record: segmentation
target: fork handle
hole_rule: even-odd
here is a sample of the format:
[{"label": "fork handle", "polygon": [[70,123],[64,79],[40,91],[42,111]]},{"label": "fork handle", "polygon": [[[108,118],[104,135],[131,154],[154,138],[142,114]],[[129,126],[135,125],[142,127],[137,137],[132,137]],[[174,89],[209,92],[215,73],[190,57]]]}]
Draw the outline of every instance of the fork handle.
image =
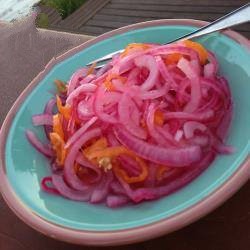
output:
[{"label": "fork handle", "polygon": [[168,43],[170,43],[183,40],[190,39],[221,30],[237,25],[248,22],[250,21],[250,3],[247,4],[220,18],[209,24],[195,31],[184,36],[178,38]]}]

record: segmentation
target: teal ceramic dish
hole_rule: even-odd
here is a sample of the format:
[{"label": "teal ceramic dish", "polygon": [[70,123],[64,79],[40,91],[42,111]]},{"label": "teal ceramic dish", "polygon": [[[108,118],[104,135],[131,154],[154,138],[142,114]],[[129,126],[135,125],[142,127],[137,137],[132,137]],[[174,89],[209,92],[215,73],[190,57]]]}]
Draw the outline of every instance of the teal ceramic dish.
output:
[{"label": "teal ceramic dish", "polygon": [[162,235],[178,229],[194,221],[206,214],[219,205],[240,188],[248,179],[250,175],[250,160],[249,156],[250,144],[250,97],[250,56],[248,40],[234,32],[228,31],[221,34],[214,34],[198,40],[215,53],[219,60],[221,74],[229,80],[235,106],[233,119],[227,143],[234,146],[237,150],[231,155],[217,157],[210,167],[191,183],[180,190],[164,198],[151,202],[145,202],[139,205],[127,206],[113,210],[103,205],[97,206],[81,202],[76,202],[44,193],[40,188],[40,179],[49,173],[49,162],[29,144],[25,137],[25,129],[31,129],[43,139],[43,130],[32,126],[31,115],[42,112],[44,105],[51,97],[51,92],[54,86],[50,83],[56,78],[67,80],[75,70],[94,59],[124,47],[129,43],[136,42],[162,43],[194,30],[205,23],[200,21],[188,20],[160,20],[128,26],[105,34],[70,51],[49,63],[44,71],[35,78],[20,96],[10,111],[2,127],[0,140],[1,150],[0,184],[2,195],[12,210],[26,223],[37,230],[45,234],[58,239],[74,243],[93,245],[113,245],[130,243],[144,240]]}]

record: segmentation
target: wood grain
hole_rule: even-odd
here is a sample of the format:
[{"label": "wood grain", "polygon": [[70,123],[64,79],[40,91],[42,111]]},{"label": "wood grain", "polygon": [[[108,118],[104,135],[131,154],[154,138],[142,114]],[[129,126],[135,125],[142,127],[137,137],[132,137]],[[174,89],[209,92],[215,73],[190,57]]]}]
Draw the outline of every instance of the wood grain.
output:
[{"label": "wood grain", "polygon": [[[168,0],[110,0],[102,1],[100,6],[100,0],[90,0],[78,10],[61,22],[53,22],[52,16],[51,26],[53,29],[64,30],[92,35],[99,35],[111,30],[127,25],[139,22],[158,19],[170,19],[177,18],[196,19],[208,21],[212,21],[247,3],[247,0],[236,0],[238,1],[230,0],[216,0],[212,1],[206,0],[174,0],[176,1]],[[234,29],[238,31],[243,35],[250,38],[250,23],[241,25]]]}]

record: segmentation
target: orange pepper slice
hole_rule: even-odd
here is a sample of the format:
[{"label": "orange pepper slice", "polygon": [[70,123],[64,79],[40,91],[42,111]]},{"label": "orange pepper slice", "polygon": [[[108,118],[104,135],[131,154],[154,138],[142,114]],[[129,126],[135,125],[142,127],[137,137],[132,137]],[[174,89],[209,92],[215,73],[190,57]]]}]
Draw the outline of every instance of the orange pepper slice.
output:
[{"label": "orange pepper slice", "polygon": [[112,83],[113,78],[114,79],[118,79],[122,81],[122,83],[125,83],[127,79],[126,77],[123,77],[119,75],[115,74],[109,74],[105,80],[104,83],[105,88],[110,91],[114,91],[115,89],[115,88]]},{"label": "orange pepper slice", "polygon": [[113,85],[111,81],[105,81],[104,84],[105,88],[109,91],[115,91],[115,87]]},{"label": "orange pepper slice", "polygon": [[155,114],[154,115],[154,123],[157,125],[162,126],[164,122],[164,116],[163,112],[159,111],[161,110],[156,110]]},{"label": "orange pepper slice", "polygon": [[67,106],[63,106],[61,100],[59,96],[56,96],[56,100],[57,106],[59,113],[61,113],[66,120],[69,120],[71,115],[71,109],[70,107],[66,105]]},{"label": "orange pepper slice", "polygon": [[63,166],[66,156],[66,151],[64,147],[65,145],[64,141],[60,136],[60,135],[54,132],[53,132],[51,133],[50,134],[50,139],[52,146],[52,147],[56,154],[56,161],[58,165]]},{"label": "orange pepper slice", "polygon": [[164,173],[170,169],[166,166],[162,165],[161,164],[157,170],[156,174],[156,178],[158,181],[161,180]]},{"label": "orange pepper slice", "polygon": [[97,140],[91,145],[83,150],[83,152],[85,156],[86,157],[93,152],[100,150],[105,150],[103,149],[107,148],[108,144],[107,139],[104,137],[101,138]]},{"label": "orange pepper slice", "polygon": [[[208,53],[207,51],[200,43],[194,42],[190,40],[185,40],[183,43],[185,46],[194,50],[197,52],[201,63],[203,65],[205,64],[208,58]],[[173,64],[177,64],[180,59],[183,55],[179,53],[172,53],[174,54],[167,55],[164,61],[167,65]]]},{"label": "orange pepper slice", "polygon": [[138,49],[145,50],[151,47],[150,46],[150,45],[145,44],[141,43],[132,43],[130,44],[126,47],[124,51],[121,55],[122,58],[126,56],[132,52],[134,50]]},{"label": "orange pepper slice", "polygon": [[96,65],[96,63],[93,63],[89,68],[87,72],[87,75],[89,75],[93,73],[95,69]]},{"label": "orange pepper slice", "polygon": [[123,154],[133,154],[129,150],[122,146],[118,146],[116,147],[109,147],[102,150],[94,151],[92,152],[88,155],[89,159],[98,158],[108,157],[112,158],[117,157]]},{"label": "orange pepper slice", "polygon": [[112,79],[117,79],[122,80],[120,81],[124,84],[126,82],[127,78],[126,77],[122,77],[122,76],[115,74],[113,74],[111,75]]},{"label": "orange pepper slice", "polygon": [[66,83],[60,80],[56,79],[55,81],[54,79],[54,82],[56,86],[59,93],[66,93],[67,91],[67,87]]},{"label": "orange pepper slice", "polygon": [[121,177],[125,181],[128,183],[134,183],[143,181],[147,178],[148,174],[148,170],[147,166],[143,160],[135,155],[134,153],[127,149],[123,146],[119,146],[115,147],[110,147],[103,150],[97,151],[95,151],[89,154],[88,157],[90,160],[95,158],[99,159],[99,161],[103,159],[112,159],[124,154],[135,159],[138,164],[139,164],[141,168],[141,172],[138,176],[134,176],[130,177],[126,172],[126,171],[121,168],[116,164],[113,164],[115,173]]},{"label": "orange pepper slice", "polygon": [[62,139],[63,141],[64,139],[64,132],[62,126],[62,119],[61,114],[55,114],[57,115],[53,115],[53,132],[58,134]]},{"label": "orange pepper slice", "polygon": [[204,65],[206,62],[208,58],[208,53],[207,51],[200,43],[194,42],[190,40],[186,40],[183,42],[185,45],[185,46],[194,50],[198,53],[201,64]]},{"label": "orange pepper slice", "polygon": [[120,166],[115,164],[113,169],[114,169],[115,174],[119,176],[126,182],[130,184],[133,183],[141,182],[145,180],[147,178],[148,174],[148,168],[144,161],[140,158],[136,157],[135,159],[140,166],[141,168],[141,173],[137,176],[132,176],[132,177],[128,175],[126,171],[119,167]]},{"label": "orange pepper slice", "polygon": [[178,62],[182,56],[180,53],[175,53],[167,55],[165,59],[164,60],[165,64],[170,65],[170,64],[174,64],[178,63]]}]

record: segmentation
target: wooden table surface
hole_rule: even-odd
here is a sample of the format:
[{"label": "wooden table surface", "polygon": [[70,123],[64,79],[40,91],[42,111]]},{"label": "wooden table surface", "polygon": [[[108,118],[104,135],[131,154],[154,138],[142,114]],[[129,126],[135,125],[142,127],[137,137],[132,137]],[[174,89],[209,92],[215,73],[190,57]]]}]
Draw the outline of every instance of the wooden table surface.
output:
[{"label": "wooden table surface", "polygon": [[[29,82],[37,73],[41,71],[46,63],[53,57],[89,39],[89,37],[41,30],[37,31],[30,22],[23,22],[23,23],[12,25],[0,25],[0,88],[1,92],[0,105],[0,124],[2,124],[4,118],[14,101]],[[128,246],[114,247],[109,247],[104,249],[129,250],[146,249],[193,250],[250,250],[250,181],[244,187],[223,205],[212,213],[196,222],[178,231],[160,238]],[[86,247],[74,245],[58,241],[47,237],[37,232],[28,226],[13,214],[0,196],[0,250],[75,250],[86,249],[93,250],[98,248],[92,247]]]},{"label": "wooden table surface", "polygon": [[[75,33],[80,33],[92,35],[99,35],[111,30],[134,23],[148,21],[158,19],[170,19],[174,18],[179,19],[197,19],[211,22],[220,17],[249,2],[249,0],[178,0],[98,0],[89,0],[77,10],[65,19],[62,21],[56,10],[48,8],[43,8],[43,11],[48,14],[50,28],[57,30],[63,30]],[[233,28],[248,38],[250,38],[250,22]]]}]

